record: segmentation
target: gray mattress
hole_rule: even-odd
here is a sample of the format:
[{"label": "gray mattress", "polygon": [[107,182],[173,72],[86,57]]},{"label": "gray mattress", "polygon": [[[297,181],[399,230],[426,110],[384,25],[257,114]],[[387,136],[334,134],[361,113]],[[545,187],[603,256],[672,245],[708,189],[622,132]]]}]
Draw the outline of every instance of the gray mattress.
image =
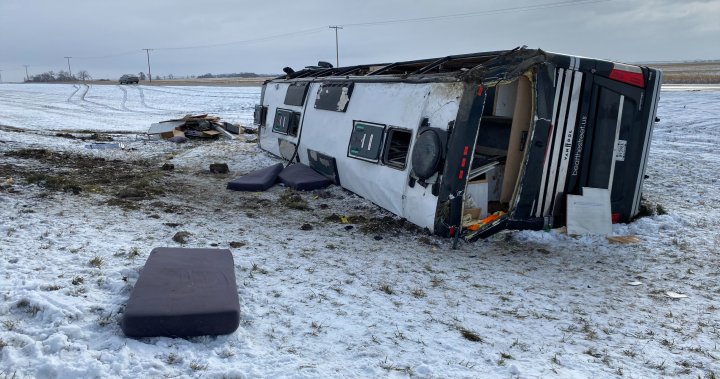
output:
[{"label": "gray mattress", "polygon": [[238,328],[240,312],[232,253],[226,249],[155,248],[150,254],[126,305],[121,324],[122,331],[129,337],[151,337],[156,336],[179,337],[227,334],[234,332]]}]

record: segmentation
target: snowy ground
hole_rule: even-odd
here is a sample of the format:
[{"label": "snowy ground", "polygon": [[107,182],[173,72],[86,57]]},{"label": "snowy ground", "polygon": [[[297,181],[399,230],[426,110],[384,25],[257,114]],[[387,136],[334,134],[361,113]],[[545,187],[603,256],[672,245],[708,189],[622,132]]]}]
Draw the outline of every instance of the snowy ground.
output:
[{"label": "snowy ground", "polygon": [[[309,209],[294,209],[278,201],[286,191],[277,187],[259,195],[224,190],[227,179],[275,162],[252,143],[232,141],[178,145],[145,139],[141,134],[151,123],[187,113],[210,113],[234,122],[249,122],[259,88],[92,86],[89,90],[63,85],[0,85],[0,124],[19,128],[0,128],[0,378],[51,377],[407,377],[714,377],[720,373],[720,270],[720,194],[717,171],[720,161],[720,91],[664,91],[652,144],[644,196],[663,213],[614,227],[614,235],[637,235],[640,243],[614,244],[601,237],[572,238],[557,230],[546,232],[505,232],[475,244],[462,244],[453,252],[447,240],[425,235],[386,217],[388,213],[340,188],[301,194]],[[232,335],[184,339],[125,339],[118,325],[125,302],[152,247],[181,245],[171,238],[181,230],[192,234],[184,246],[229,248],[233,252],[242,311],[240,328]],[[111,132],[130,150],[91,150],[84,147],[91,142],[54,136],[67,130]],[[227,162],[232,173],[215,176],[206,171],[212,162]],[[142,200],[128,200],[119,195],[129,189],[144,191]],[[163,162],[175,164],[175,171],[160,171]],[[680,300],[667,297],[667,291],[688,295]],[[351,224],[339,224],[337,216],[349,216]],[[2,184],[11,175],[15,183]]]}]

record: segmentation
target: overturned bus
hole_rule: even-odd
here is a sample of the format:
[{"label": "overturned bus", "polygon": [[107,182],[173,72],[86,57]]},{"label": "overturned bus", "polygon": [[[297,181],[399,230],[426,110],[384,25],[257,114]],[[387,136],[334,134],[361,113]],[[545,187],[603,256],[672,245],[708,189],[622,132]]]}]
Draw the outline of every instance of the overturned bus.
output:
[{"label": "overturned bus", "polygon": [[586,187],[609,189],[612,220],[626,222],[638,214],[644,175],[661,82],[661,72],[656,69],[523,48],[510,50],[460,55],[401,62],[336,67],[324,62],[296,71],[286,67],[286,75],[267,81],[262,88],[261,103],[254,108],[261,149],[286,159],[308,165],[341,186],[410,221],[441,236],[453,236],[475,241],[504,229],[539,229],[565,225],[566,197]]}]

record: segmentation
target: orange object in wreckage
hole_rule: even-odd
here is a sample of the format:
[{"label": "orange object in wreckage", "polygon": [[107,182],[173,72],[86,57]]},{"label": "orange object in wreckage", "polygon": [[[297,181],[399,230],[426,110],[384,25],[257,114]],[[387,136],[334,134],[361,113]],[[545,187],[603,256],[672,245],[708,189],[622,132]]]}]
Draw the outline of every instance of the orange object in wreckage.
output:
[{"label": "orange object in wreckage", "polygon": [[496,220],[506,213],[502,211],[498,211],[488,216],[481,220],[476,224],[470,225],[466,228],[467,230],[474,231],[478,230],[481,226],[488,224]]}]

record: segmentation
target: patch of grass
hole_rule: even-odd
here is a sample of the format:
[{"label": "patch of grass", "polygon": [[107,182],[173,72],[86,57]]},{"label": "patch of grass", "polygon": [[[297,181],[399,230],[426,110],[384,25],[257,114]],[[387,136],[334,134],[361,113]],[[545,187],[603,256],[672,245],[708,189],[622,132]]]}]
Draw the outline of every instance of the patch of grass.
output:
[{"label": "patch of grass", "polygon": [[324,330],[325,326],[321,323],[317,321],[312,321],[310,327],[311,325],[311,331],[308,335],[317,336]]},{"label": "patch of grass", "polygon": [[659,215],[665,215],[669,213],[667,211],[662,204],[652,202],[642,197],[641,198],[641,203],[639,207],[639,211],[636,218]]},{"label": "patch of grass", "polygon": [[559,356],[558,352],[557,354],[556,352],[551,358],[550,360],[552,364],[560,365]]},{"label": "patch of grass", "polygon": [[121,208],[127,211],[132,211],[140,209],[140,205],[138,203],[123,199],[113,198],[106,201],[105,204],[111,206],[116,206]]},{"label": "patch of grass", "polygon": [[398,218],[390,216],[383,216],[385,217],[378,218],[378,217],[365,220],[358,228],[363,234],[398,234],[402,232],[407,232],[417,234],[420,230],[420,228],[403,218]]},{"label": "patch of grass", "polygon": [[389,295],[393,295],[395,293],[391,286],[388,284],[383,284],[379,287],[380,289],[380,290]]},{"label": "patch of grass", "polygon": [[227,349],[217,352],[217,355],[221,358],[229,358],[235,356],[235,352],[232,351],[228,349]]},{"label": "patch of grass", "polygon": [[440,245],[436,242],[434,241],[430,238],[426,236],[420,236],[422,237],[418,238],[418,242],[434,247],[439,247]]},{"label": "patch of grass", "polygon": [[89,261],[89,265],[93,267],[100,268],[103,264],[104,262],[102,258],[98,256],[95,256]]},{"label": "patch of grass", "polygon": [[286,207],[291,209],[302,210],[308,210],[310,209],[306,200],[303,199],[300,194],[291,189],[287,189],[286,191],[281,194],[279,200],[282,205]]},{"label": "patch of grass", "polygon": [[13,331],[17,328],[17,324],[15,321],[9,320],[4,320],[2,323],[4,328],[9,331]]},{"label": "patch of grass", "polygon": [[388,363],[387,355],[384,360],[380,362],[380,367],[388,371],[396,371],[401,372],[405,374],[410,377],[414,376],[410,366],[405,366],[401,367],[389,362]]},{"label": "patch of grass", "polygon": [[84,278],[82,277],[76,276],[78,277],[74,277],[71,281],[72,284],[77,286],[84,283]]},{"label": "patch of grass", "polygon": [[256,263],[252,263],[251,273],[252,272],[257,272],[263,274],[267,274],[268,272],[267,270],[261,267],[257,264]]},{"label": "patch of grass", "polygon": [[470,341],[475,342],[484,342],[481,336],[480,336],[475,332],[471,330],[467,329],[463,327],[461,327],[458,329],[462,336],[464,338]]},{"label": "patch of grass", "polygon": [[601,358],[603,355],[600,353],[596,351],[591,348],[589,348],[583,352],[584,354],[589,355],[595,358]]},{"label": "patch of grass", "polygon": [[189,239],[192,235],[190,232],[184,231],[180,231],[175,234],[172,238],[172,240],[178,243],[183,245],[187,243]]},{"label": "patch of grass", "polygon": [[440,278],[436,276],[433,276],[431,279],[431,283],[433,287],[438,287],[444,284],[445,280]]},{"label": "patch of grass", "polygon": [[161,359],[167,364],[172,365],[180,363],[183,361],[181,357],[174,353],[170,353]]},{"label": "patch of grass", "polygon": [[54,285],[50,285],[42,286],[39,288],[44,291],[56,291],[62,288],[60,285],[52,284]]},{"label": "patch of grass", "polygon": [[342,219],[341,216],[338,215],[334,213],[330,215],[325,217],[324,219],[327,223],[328,222],[340,223]]},{"label": "patch of grass", "polygon": [[32,304],[26,299],[22,299],[16,303],[16,307],[34,316],[42,310],[39,306]]},{"label": "patch of grass", "polygon": [[116,321],[114,317],[112,316],[112,312],[111,314],[106,315],[99,318],[98,323],[100,326],[104,327],[114,323],[116,323]]},{"label": "patch of grass", "polygon": [[132,247],[129,252],[128,254],[128,258],[130,259],[134,259],[140,256],[139,248],[137,247]]},{"label": "patch of grass", "polygon": [[427,296],[427,293],[423,290],[419,288],[416,288],[411,291],[411,293],[412,295],[417,298],[423,298]]},{"label": "patch of grass", "polygon": [[189,366],[193,371],[202,371],[207,369],[208,368],[208,364],[202,364],[199,360],[195,360],[191,362]]},{"label": "patch of grass", "polygon": [[631,358],[635,358],[637,354],[638,353],[633,350],[623,350],[623,355],[624,355]]},{"label": "patch of grass", "polygon": [[71,192],[74,194],[78,194],[83,190],[79,183],[65,176],[58,176],[41,173],[35,173],[26,177],[27,184],[36,184],[39,186],[50,190],[66,192]]}]

